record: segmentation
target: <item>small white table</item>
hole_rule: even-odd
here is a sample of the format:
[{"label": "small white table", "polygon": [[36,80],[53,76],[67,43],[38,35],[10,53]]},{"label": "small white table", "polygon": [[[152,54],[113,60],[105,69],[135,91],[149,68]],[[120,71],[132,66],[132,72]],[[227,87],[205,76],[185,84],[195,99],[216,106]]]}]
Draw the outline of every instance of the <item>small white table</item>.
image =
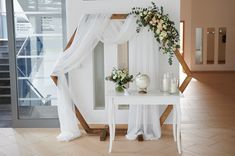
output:
[{"label": "small white table", "polygon": [[109,152],[112,152],[112,147],[115,136],[115,111],[117,110],[117,106],[120,104],[137,105],[173,105],[173,134],[175,143],[177,140],[177,145],[178,153],[181,154],[181,120],[180,99],[180,94],[170,94],[164,93],[157,91],[151,91],[146,94],[140,94],[136,91],[130,91],[130,95],[124,95],[124,93],[110,92],[106,93],[106,97],[108,101],[108,111],[109,131],[110,135]]}]

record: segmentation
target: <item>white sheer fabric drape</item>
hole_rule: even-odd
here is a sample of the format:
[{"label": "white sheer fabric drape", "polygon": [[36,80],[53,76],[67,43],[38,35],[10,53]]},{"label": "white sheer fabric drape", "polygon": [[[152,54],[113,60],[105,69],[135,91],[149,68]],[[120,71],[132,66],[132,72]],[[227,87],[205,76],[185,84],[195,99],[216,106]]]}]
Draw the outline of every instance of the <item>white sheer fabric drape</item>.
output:
[{"label": "white sheer fabric drape", "polygon": [[[159,85],[158,82],[159,78],[157,73],[159,73],[158,58],[159,58],[158,53],[159,49],[156,42],[152,32],[149,32],[145,27],[139,34],[129,41],[129,69],[130,73],[139,73],[137,72],[143,73],[149,75],[151,81],[148,90],[156,90]],[[160,138],[161,134],[160,124],[159,119],[159,106],[135,106],[131,105],[129,111],[128,133],[127,133],[126,137],[131,140],[135,139],[139,134],[143,134],[145,140],[151,140]],[[131,88],[137,89],[134,84]]]},{"label": "white sheer fabric drape", "polygon": [[77,29],[73,42],[69,48],[65,52],[61,53],[59,58],[56,63],[52,75],[59,77],[57,82],[58,88],[57,90],[58,94],[58,112],[60,124],[60,128],[61,132],[56,138],[60,141],[67,141],[71,140],[80,136],[80,131],[78,127],[78,122],[74,110],[74,104],[77,104],[76,98],[74,98],[76,95],[69,86],[75,84],[72,82],[68,83],[65,74],[67,73],[68,75],[73,72],[73,69],[78,68],[82,62],[92,51],[99,41],[97,37],[100,33],[104,31],[104,29],[108,24],[110,20],[110,15],[85,15],[80,22]]},{"label": "white sheer fabric drape", "polygon": [[[139,58],[136,60],[132,59],[134,64],[134,62],[143,62],[143,68],[135,67],[132,68],[135,73],[140,71],[149,74],[154,83],[155,75],[155,68],[149,66],[154,65],[154,62],[147,64],[154,56],[153,51],[155,49],[148,46],[153,46],[152,40],[152,36],[145,30],[140,34],[137,35],[136,30],[136,19],[132,16],[128,16],[125,21],[111,21],[110,18],[111,15],[85,15],[82,19],[79,25],[72,44],[69,49],[66,50],[66,52],[60,54],[60,56],[55,66],[54,71],[52,75],[58,76],[58,109],[61,132],[57,138],[61,141],[68,141],[80,136],[80,132],[77,125],[77,121],[74,110],[74,105],[79,103],[76,92],[69,86],[75,85],[77,80],[71,79],[71,78],[67,80],[65,74],[68,74],[68,76],[75,74],[74,69],[79,68],[85,58],[92,52],[94,48],[97,44],[99,40],[107,44],[118,44],[123,43],[129,40],[131,41],[130,53],[134,54],[136,52],[139,54],[134,56]],[[156,138],[158,133],[152,123],[157,123],[159,119],[158,112],[156,109],[147,109],[144,112],[145,115],[139,116],[138,115],[142,108],[136,109],[137,107],[129,109],[131,114],[130,116],[130,120],[135,119],[131,116],[137,115],[140,120],[145,119],[143,120],[147,122],[138,122],[141,123],[145,123],[149,125],[147,129],[141,130],[143,133],[147,132],[146,139],[152,138]],[[128,135],[131,138],[139,132],[137,129],[141,128],[138,123],[128,128]],[[141,60],[141,53],[146,56],[146,63]],[[156,115],[151,116],[151,118],[144,118],[151,112]],[[153,82],[150,86],[156,86]],[[138,112],[136,115],[131,112]],[[136,48],[135,45],[142,48]],[[155,130],[157,134],[155,136]],[[148,66],[149,68],[144,68]]]}]

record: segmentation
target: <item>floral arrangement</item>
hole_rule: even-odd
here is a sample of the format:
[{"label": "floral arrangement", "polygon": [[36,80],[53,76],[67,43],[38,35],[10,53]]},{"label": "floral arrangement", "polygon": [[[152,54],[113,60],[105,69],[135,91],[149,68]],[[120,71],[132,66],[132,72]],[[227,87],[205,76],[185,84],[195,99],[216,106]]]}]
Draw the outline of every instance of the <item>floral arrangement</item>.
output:
[{"label": "floral arrangement", "polygon": [[109,81],[111,81],[115,83],[116,85],[116,91],[121,92],[123,92],[126,87],[125,85],[130,82],[133,82],[133,75],[129,75],[128,70],[124,69],[118,69],[114,68],[112,71],[111,75],[106,77],[105,79]]},{"label": "floral arrangement", "polygon": [[159,44],[160,44],[160,50],[162,50],[164,54],[168,54],[169,55],[168,62],[171,66],[173,61],[172,60],[174,53],[175,50],[180,47],[179,44],[179,34],[175,26],[174,22],[169,19],[169,15],[168,14],[164,14],[163,7],[159,9],[154,2],[152,2],[152,6],[148,8],[144,8],[136,7],[132,8],[132,12],[130,14],[136,15],[137,19],[136,23],[138,24],[137,31],[138,32],[140,32],[141,28],[144,27],[148,26],[150,31],[151,30],[154,34],[154,36]]}]

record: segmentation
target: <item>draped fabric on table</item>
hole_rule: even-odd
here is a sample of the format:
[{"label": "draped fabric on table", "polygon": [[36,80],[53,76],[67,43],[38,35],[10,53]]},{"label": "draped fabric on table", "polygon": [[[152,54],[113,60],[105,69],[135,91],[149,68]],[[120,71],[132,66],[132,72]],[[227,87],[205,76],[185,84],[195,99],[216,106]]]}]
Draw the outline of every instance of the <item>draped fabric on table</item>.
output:
[{"label": "draped fabric on table", "polygon": [[[78,122],[74,110],[74,104],[78,104],[79,102],[76,97],[76,92],[69,86],[76,83],[72,78],[66,78],[66,75],[70,76],[76,73],[74,69],[79,68],[83,62],[85,58],[90,55],[98,42],[101,41],[107,44],[121,44],[130,41],[130,53],[133,54],[136,52],[137,56],[140,61],[142,56],[146,55],[143,63],[143,68],[133,67],[133,72],[142,71],[150,75],[151,79],[153,78],[153,82],[155,78],[156,67],[150,67],[150,66],[154,66],[154,61],[150,61],[147,59],[153,58],[158,51],[153,44],[154,37],[150,33],[145,30],[139,34],[136,33],[136,19],[131,15],[127,17],[125,21],[114,20],[110,20],[111,15],[84,15],[79,23],[73,42],[66,52],[61,53],[57,61],[52,75],[57,76],[58,78],[58,110],[61,132],[57,139],[61,141],[68,141],[81,136],[80,131],[77,125]],[[133,115],[139,115],[140,122],[133,120],[133,122],[138,123],[128,128],[128,138],[132,139],[135,138],[137,133],[142,132],[146,139],[152,139],[160,137],[159,118],[158,111],[151,106],[142,111],[142,107],[136,110],[139,106],[137,106],[130,109],[129,121],[134,119]],[[142,48],[135,48],[136,45]],[[138,60],[132,59],[134,62]],[[150,116],[150,113],[155,115]],[[151,85],[157,86],[153,83]],[[146,115],[150,117],[145,118]],[[149,66],[150,68],[144,68]]]},{"label": "draped fabric on table", "polygon": [[[157,43],[154,37],[152,32],[148,31],[146,27],[141,32],[136,35],[129,43],[129,73],[144,73],[149,76],[151,81],[148,90],[156,90],[159,85],[157,80],[159,80],[159,68],[158,64],[159,54],[159,48]],[[151,140],[160,138],[161,134],[159,115],[159,106],[135,106],[131,105],[129,111],[128,133],[127,133],[126,137],[131,140],[135,139],[139,134],[143,134],[145,140]],[[135,86],[130,86],[136,90]]]}]

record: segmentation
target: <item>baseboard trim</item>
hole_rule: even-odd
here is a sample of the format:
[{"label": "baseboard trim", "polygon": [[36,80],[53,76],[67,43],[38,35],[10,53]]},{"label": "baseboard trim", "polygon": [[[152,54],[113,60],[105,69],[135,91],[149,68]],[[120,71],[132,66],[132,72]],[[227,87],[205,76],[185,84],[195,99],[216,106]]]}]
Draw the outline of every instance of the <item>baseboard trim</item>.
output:
[{"label": "baseboard trim", "polygon": [[192,71],[193,75],[195,72],[195,74],[200,73],[235,73],[235,70],[230,70],[226,71]]}]

